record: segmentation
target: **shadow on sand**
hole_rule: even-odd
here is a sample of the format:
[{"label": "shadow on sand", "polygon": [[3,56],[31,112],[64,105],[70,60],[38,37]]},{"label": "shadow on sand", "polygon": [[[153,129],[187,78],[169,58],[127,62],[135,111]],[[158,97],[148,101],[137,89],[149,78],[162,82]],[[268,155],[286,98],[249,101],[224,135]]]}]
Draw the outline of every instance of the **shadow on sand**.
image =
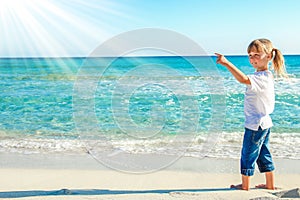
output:
[{"label": "shadow on sand", "polygon": [[41,190],[23,191],[18,191],[0,192],[0,198],[20,198],[25,197],[46,196],[50,196],[71,195],[110,195],[131,194],[164,194],[175,193],[196,192],[194,193],[201,192],[205,192],[224,191],[228,191],[233,189],[227,188],[216,188],[214,189],[179,189],[157,190],[116,190],[94,189],[83,189],[75,190],[77,189],[72,190],[66,189],[57,190],[45,191]]}]

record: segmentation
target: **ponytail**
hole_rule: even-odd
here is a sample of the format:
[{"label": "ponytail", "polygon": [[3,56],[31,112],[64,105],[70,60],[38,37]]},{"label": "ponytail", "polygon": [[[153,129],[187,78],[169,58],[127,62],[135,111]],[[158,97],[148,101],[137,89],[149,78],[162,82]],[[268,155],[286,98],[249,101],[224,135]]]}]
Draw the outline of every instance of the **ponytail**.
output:
[{"label": "ponytail", "polygon": [[288,76],[286,71],[284,62],[284,58],[280,50],[279,50],[275,48],[273,48],[271,53],[273,54],[272,65],[272,69],[274,69],[276,76],[287,78]]}]

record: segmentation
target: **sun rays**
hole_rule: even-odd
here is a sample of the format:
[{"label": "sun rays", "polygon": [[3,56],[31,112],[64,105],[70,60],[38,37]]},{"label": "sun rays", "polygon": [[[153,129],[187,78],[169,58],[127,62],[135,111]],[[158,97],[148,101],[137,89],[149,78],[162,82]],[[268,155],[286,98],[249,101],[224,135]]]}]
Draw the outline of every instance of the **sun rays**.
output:
[{"label": "sun rays", "polygon": [[114,22],[120,19],[127,19],[131,18],[126,13],[123,6],[109,1],[93,1],[75,0],[69,1],[47,0],[0,0],[0,34],[1,40],[0,57],[59,57],[82,56],[87,56],[95,47],[113,34],[117,33],[118,29]]}]

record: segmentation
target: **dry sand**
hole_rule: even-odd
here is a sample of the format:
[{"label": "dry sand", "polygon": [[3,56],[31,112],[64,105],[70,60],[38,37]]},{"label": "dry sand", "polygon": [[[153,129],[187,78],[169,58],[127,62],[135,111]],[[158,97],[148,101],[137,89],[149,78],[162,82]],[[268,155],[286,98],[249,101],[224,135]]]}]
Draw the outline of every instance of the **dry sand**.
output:
[{"label": "dry sand", "polygon": [[242,191],[229,189],[229,185],[240,183],[239,166],[239,161],[232,159],[215,159],[211,158],[199,159],[183,157],[172,165],[164,169],[151,173],[146,173],[136,174],[120,172],[103,166],[88,155],[57,155],[53,154],[49,155],[25,155],[9,153],[1,153],[0,178],[0,198],[29,200],[44,199],[42,200],[59,199],[65,200],[74,199],[147,199],[151,200],[162,199],[209,199],[226,199],[230,200],[257,199],[275,199],[289,195],[295,199],[299,193],[300,181],[300,161],[283,159],[275,160],[277,168],[275,175],[277,185],[280,189],[273,191],[259,189],[255,189],[254,186],[264,182],[264,176],[256,171],[255,175],[251,180],[252,189],[249,191]]}]

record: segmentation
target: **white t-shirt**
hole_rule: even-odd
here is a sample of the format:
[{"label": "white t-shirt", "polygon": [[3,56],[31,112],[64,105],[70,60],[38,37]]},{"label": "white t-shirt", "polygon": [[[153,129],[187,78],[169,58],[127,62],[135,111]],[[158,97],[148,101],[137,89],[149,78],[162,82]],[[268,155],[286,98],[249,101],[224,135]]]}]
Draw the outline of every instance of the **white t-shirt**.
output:
[{"label": "white t-shirt", "polygon": [[269,128],[273,126],[272,120],[269,115],[273,112],[275,104],[274,81],[273,74],[269,71],[260,71],[255,73],[252,75],[248,75],[249,79],[250,79],[251,85],[247,85],[244,101],[245,125],[246,128],[253,130],[258,130],[260,125],[262,129]]}]

